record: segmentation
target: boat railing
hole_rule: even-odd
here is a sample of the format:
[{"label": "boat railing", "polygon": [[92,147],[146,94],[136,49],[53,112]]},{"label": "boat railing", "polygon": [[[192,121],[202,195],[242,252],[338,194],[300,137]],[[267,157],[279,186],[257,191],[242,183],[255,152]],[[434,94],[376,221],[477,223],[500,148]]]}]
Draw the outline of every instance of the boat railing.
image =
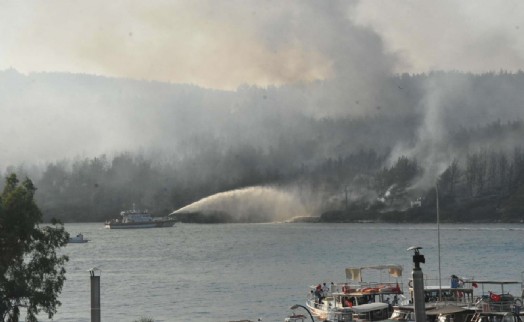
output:
[{"label": "boat railing", "polygon": [[[428,287],[424,289],[425,303],[439,303],[456,305],[464,307],[464,306],[471,307],[475,306],[476,299],[473,292],[473,289],[463,288],[453,288],[445,287],[441,288],[435,287]],[[413,289],[410,289],[409,296],[412,300],[414,298]]]},{"label": "boat railing", "polygon": [[[335,283],[331,285],[329,294],[336,293],[349,293],[360,292],[364,290],[370,291],[371,289],[377,293],[392,293],[396,294],[399,293],[403,293],[403,284],[398,282],[394,282],[362,282],[358,284],[352,283]],[[313,285],[311,288],[315,288]]]},{"label": "boat railing", "polygon": [[380,292],[395,292],[395,290],[399,290],[402,291],[402,284],[398,282],[394,281],[396,282],[362,282],[360,288],[361,286],[361,289],[371,288],[372,289],[376,289]]},{"label": "boat railing", "polygon": [[[430,285],[435,286],[439,286],[443,288],[475,288],[477,287],[473,282],[471,278],[459,278],[457,282],[456,282],[449,280],[440,280],[437,278],[428,277],[424,277],[424,285],[426,286]],[[408,284],[411,289],[412,281],[411,277],[408,281]]]},{"label": "boat railing", "polygon": [[483,297],[478,300],[476,304],[477,309],[482,312],[511,312],[516,311],[520,312],[522,305],[522,298],[515,298],[509,294],[503,294],[504,296],[500,300],[496,301],[493,300],[488,297]]},{"label": "boat railing", "polygon": [[429,299],[426,303],[430,305],[438,306],[441,305],[453,305],[463,307],[474,308],[475,304],[474,300],[471,300],[467,298],[463,298],[459,297],[458,298],[448,297],[442,297],[441,299],[437,298],[433,298]]},{"label": "boat railing", "polygon": [[318,299],[314,298],[308,298],[306,301],[307,306],[310,308],[320,310],[324,308],[324,306],[323,302],[319,302]]},{"label": "boat railing", "polygon": [[330,291],[331,293],[344,292],[344,290],[348,289],[349,290],[355,290],[361,287],[361,285],[359,284],[351,283],[335,283],[331,286]]}]

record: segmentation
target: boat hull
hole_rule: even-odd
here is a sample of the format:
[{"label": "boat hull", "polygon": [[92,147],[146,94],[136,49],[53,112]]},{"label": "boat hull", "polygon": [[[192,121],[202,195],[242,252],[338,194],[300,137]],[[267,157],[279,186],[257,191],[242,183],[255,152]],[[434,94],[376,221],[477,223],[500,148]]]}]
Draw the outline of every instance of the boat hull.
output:
[{"label": "boat hull", "polygon": [[154,222],[145,222],[123,223],[118,223],[114,222],[108,223],[105,224],[105,228],[112,229],[137,229],[154,228],[173,227],[175,223],[174,221],[158,221]]},{"label": "boat hull", "polygon": [[74,237],[70,237],[68,241],[68,243],[86,243],[90,240],[86,239],[84,239],[83,234],[78,234],[78,235]]}]

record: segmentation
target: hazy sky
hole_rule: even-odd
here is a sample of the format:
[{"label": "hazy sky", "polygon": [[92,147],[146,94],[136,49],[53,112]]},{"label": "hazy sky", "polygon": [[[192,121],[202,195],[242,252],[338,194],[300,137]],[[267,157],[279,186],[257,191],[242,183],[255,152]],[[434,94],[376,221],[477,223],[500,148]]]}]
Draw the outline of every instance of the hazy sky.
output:
[{"label": "hazy sky", "polygon": [[[225,127],[249,128],[250,135],[259,143],[265,140],[273,144],[277,139],[268,133],[267,126],[259,121],[265,117],[295,111],[314,117],[367,116],[379,113],[393,115],[406,107],[415,109],[426,116],[416,144],[401,142],[394,150],[397,154],[413,156],[424,155],[433,160],[440,158],[426,151],[429,146],[436,151],[446,143],[449,120],[471,123],[471,111],[460,104],[442,108],[444,98],[466,95],[471,85],[467,82],[425,84],[422,88],[424,99],[409,106],[402,103],[410,95],[394,85],[394,92],[385,90],[384,83],[392,73],[417,73],[435,70],[480,72],[524,69],[524,2],[513,0],[366,1],[322,0],[118,0],[108,1],[92,0],[0,1],[0,71],[12,68],[29,76],[18,77],[12,72],[4,73],[0,90],[0,137],[16,140],[0,140],[0,164],[60,159],[64,156],[92,156],[107,152],[162,145],[172,145],[186,134],[203,129],[220,131]],[[63,72],[199,85],[204,88],[234,90],[230,92],[197,90],[193,87],[171,86],[164,91],[158,83],[107,81],[103,78],[43,75],[30,72]],[[507,121],[522,115],[521,105],[517,103],[507,111],[475,111],[479,124],[493,121],[493,115]],[[268,89],[269,95],[245,90],[244,84],[266,87],[291,84],[297,85]],[[243,108],[261,115],[246,114],[243,119],[233,112]],[[135,131],[136,127],[147,128],[146,132]],[[327,80],[323,82],[307,83],[314,80]],[[502,104],[493,103],[494,110]]]},{"label": "hazy sky", "polygon": [[349,38],[349,46],[338,46],[356,27],[375,32],[383,43],[385,53],[392,57],[387,68],[394,72],[423,72],[434,69],[470,71],[474,72],[524,69],[524,2],[503,0],[493,1],[463,0],[417,1],[274,1],[268,0],[246,1],[188,0],[110,1],[92,0],[0,1],[0,70],[13,68],[21,72],[56,71],[80,73],[194,84],[210,88],[233,89],[242,84],[274,85],[330,78],[338,71],[341,57],[349,47],[360,45],[358,38]]}]

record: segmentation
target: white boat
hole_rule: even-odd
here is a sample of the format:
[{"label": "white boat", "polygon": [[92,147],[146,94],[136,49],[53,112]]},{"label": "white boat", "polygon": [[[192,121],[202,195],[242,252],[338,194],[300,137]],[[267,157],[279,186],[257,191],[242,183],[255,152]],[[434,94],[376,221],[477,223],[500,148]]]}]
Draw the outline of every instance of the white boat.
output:
[{"label": "white boat", "polygon": [[[524,313],[521,311],[523,303],[524,291],[524,278],[523,281],[495,280],[473,280],[470,282],[480,286],[481,292],[476,302],[476,311],[475,313],[468,322],[490,322],[494,321],[499,322],[522,322],[524,318]],[[504,286],[513,285],[520,285],[521,287],[521,293],[519,296],[513,295],[504,290]],[[494,292],[492,287],[498,287],[498,291]],[[485,291],[487,287],[489,290]]]},{"label": "white boat", "polygon": [[86,243],[90,240],[84,238],[82,233],[80,233],[75,236],[76,237],[70,237],[68,241],[68,243]]},{"label": "white boat", "polygon": [[120,214],[121,218],[110,220],[105,223],[105,228],[112,229],[127,229],[148,228],[152,228],[171,227],[175,225],[175,221],[171,219],[163,217],[154,217],[147,211],[138,210],[134,208],[131,210],[122,211]]},{"label": "white boat", "polygon": [[[387,319],[391,314],[393,310],[393,305],[398,303],[401,299],[403,291],[401,278],[402,274],[402,266],[398,265],[375,265],[377,266],[351,267],[346,269],[346,278],[351,282],[341,283],[331,283],[328,289],[320,290],[322,285],[312,286],[309,297],[306,302],[307,307],[319,320],[340,321],[378,321]],[[373,270],[380,272],[381,278],[374,281],[363,281],[363,271],[368,271]],[[387,271],[388,277],[386,281],[382,280],[382,275],[383,271]]]},{"label": "white boat", "polygon": [[[486,280],[477,280],[464,278],[460,279],[460,283],[456,284],[452,282],[450,286],[442,286],[428,285],[424,287],[424,291],[426,304],[426,315],[428,321],[449,322],[522,322],[524,314],[519,311],[522,306],[522,297],[514,296],[504,290],[504,286],[511,285],[524,285],[524,283],[518,281]],[[390,320],[409,322],[414,322],[415,318],[414,309],[411,298],[410,303],[396,306]],[[499,292],[493,292],[492,288],[499,285]],[[413,290],[409,282],[409,292],[413,297]]]}]

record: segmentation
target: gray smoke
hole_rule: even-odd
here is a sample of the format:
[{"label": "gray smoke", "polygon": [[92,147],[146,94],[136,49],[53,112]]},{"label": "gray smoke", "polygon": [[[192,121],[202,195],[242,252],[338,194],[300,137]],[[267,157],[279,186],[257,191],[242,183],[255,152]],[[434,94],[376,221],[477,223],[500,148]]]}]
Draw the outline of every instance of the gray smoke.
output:
[{"label": "gray smoke", "polygon": [[266,222],[283,221],[294,217],[311,216],[312,214],[311,210],[307,210],[300,197],[288,190],[281,189],[274,187],[249,187],[241,189],[219,193],[202,199],[175,211],[170,215],[175,215],[179,213],[198,213],[208,216],[215,213],[226,214],[231,217],[233,221],[246,222]]}]

